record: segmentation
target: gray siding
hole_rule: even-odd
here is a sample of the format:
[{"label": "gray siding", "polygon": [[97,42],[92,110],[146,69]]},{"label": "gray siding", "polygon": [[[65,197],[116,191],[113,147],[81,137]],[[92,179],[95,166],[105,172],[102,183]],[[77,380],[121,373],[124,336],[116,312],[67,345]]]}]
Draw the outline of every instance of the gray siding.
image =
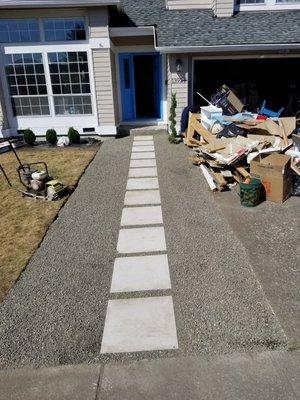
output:
[{"label": "gray siding", "polygon": [[107,37],[109,36],[108,23],[108,15],[107,8],[105,7],[99,7],[97,8],[93,8],[89,10],[89,15],[90,37],[93,38],[100,38]]},{"label": "gray siding", "polygon": [[101,125],[116,125],[116,118],[114,100],[114,91],[112,79],[112,66],[110,50],[108,49],[100,49],[98,50],[93,50],[93,60],[94,74],[97,108],[99,123]]},{"label": "gray siding", "polygon": [[171,10],[180,9],[208,9],[212,8],[212,0],[167,0],[167,8]]},{"label": "gray siding", "polygon": [[176,126],[178,132],[180,128],[180,123],[181,115],[183,110],[188,104],[188,56],[184,55],[180,56],[183,62],[183,70],[181,73],[177,73],[176,68],[176,59],[178,58],[178,54],[173,56],[169,55],[168,57],[167,64],[168,92],[167,90],[168,100],[168,113],[171,105],[171,94],[176,92],[177,104],[176,113],[176,117],[177,124]]}]

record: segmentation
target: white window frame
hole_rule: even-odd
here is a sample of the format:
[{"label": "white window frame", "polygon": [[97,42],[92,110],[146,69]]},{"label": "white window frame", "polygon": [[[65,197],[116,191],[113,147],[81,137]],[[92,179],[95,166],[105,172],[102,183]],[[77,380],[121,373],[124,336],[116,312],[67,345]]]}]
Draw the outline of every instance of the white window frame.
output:
[{"label": "white window frame", "polygon": [[288,3],[276,3],[276,0],[265,0],[264,3],[235,4],[235,11],[258,11],[275,10],[273,11],[279,10],[300,9],[300,0],[296,3],[292,2]]},{"label": "white window frame", "polygon": [[[88,43],[90,38],[89,26],[88,21],[88,17],[83,15],[84,16],[56,17],[44,17],[22,18],[4,18],[2,19],[23,20],[21,19],[27,20],[31,19],[33,20],[37,20],[38,22],[40,37],[40,41],[38,42],[33,42],[37,44],[37,45],[42,43],[45,44],[51,44],[74,43],[79,44],[84,43]],[[44,20],[52,20],[50,19],[57,20],[66,20],[83,19],[86,36],[86,40],[75,40],[55,41],[46,41],[45,39]],[[4,45],[11,46],[23,44],[30,45],[31,42],[6,42],[0,44]]]},{"label": "white window frame", "polygon": [[[0,60],[0,71],[3,77],[4,96],[9,120],[12,127],[19,127],[22,129],[29,127],[33,129],[46,126],[54,128],[64,126],[66,126],[66,132],[69,126],[99,126],[96,98],[94,76],[92,55],[92,51],[89,45],[76,42],[65,44],[57,43],[53,44],[46,42],[42,44],[29,46],[6,45],[2,46],[4,51],[2,52],[3,56]],[[55,52],[81,52],[87,52],[90,82],[90,92],[92,108],[92,114],[80,114],[58,115],[55,114],[54,102],[52,88],[48,59],[48,53]],[[5,59],[4,54],[18,54],[35,53],[41,53],[44,63],[44,67],[47,89],[47,96],[49,100],[50,115],[16,116],[13,113],[10,94],[5,72]]]}]

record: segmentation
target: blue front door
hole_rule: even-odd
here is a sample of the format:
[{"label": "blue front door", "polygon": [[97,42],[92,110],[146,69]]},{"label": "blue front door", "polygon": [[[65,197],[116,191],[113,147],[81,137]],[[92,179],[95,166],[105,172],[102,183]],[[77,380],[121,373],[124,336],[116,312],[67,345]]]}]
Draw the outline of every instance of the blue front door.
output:
[{"label": "blue front door", "polygon": [[128,54],[119,54],[121,92],[123,121],[128,121],[154,119],[161,119],[162,97],[161,62],[161,56],[157,54],[142,53]]}]

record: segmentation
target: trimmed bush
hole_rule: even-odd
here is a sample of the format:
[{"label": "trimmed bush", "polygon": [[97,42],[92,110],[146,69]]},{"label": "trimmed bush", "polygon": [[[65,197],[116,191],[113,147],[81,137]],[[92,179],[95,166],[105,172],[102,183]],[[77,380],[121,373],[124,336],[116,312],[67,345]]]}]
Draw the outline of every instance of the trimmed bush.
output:
[{"label": "trimmed bush", "polygon": [[35,143],[36,139],[36,137],[32,130],[28,129],[27,129],[23,131],[23,136],[25,143],[31,146]]},{"label": "trimmed bush", "polygon": [[48,129],[46,133],[46,140],[49,144],[54,145],[56,144],[57,140],[57,134],[55,130],[53,129]]},{"label": "trimmed bush", "polygon": [[75,144],[79,144],[80,142],[80,136],[79,132],[72,127],[70,127],[68,131],[68,137],[70,141],[70,143]]},{"label": "trimmed bush", "polygon": [[171,103],[169,120],[170,122],[169,130],[169,134],[168,138],[169,142],[173,144],[177,144],[181,142],[180,138],[177,137],[176,122],[176,116],[177,98],[176,93],[172,93],[171,96]]}]

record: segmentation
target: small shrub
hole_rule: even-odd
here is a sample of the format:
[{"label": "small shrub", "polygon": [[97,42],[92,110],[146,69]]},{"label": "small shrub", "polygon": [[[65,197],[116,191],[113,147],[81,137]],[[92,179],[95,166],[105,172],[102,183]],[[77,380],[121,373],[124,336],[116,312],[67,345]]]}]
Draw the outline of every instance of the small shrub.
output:
[{"label": "small shrub", "polygon": [[36,139],[36,135],[34,134],[32,130],[28,129],[27,129],[23,131],[23,136],[25,143],[31,146],[35,143]]},{"label": "small shrub", "polygon": [[79,132],[72,127],[70,127],[68,131],[68,137],[70,141],[70,143],[75,144],[81,143],[80,142],[80,136]]},{"label": "small shrub", "polygon": [[174,135],[169,135],[168,138],[169,142],[173,144],[179,144],[181,141],[181,139],[173,136]]},{"label": "small shrub", "polygon": [[46,133],[46,140],[49,144],[54,145],[56,144],[57,140],[57,134],[55,130],[53,129],[48,129]]},{"label": "small shrub", "polygon": [[171,103],[169,120],[170,122],[169,131],[169,135],[168,139],[170,143],[178,144],[180,141],[181,140],[177,137],[176,124],[176,116],[177,98],[176,93],[172,93],[171,98]]}]

